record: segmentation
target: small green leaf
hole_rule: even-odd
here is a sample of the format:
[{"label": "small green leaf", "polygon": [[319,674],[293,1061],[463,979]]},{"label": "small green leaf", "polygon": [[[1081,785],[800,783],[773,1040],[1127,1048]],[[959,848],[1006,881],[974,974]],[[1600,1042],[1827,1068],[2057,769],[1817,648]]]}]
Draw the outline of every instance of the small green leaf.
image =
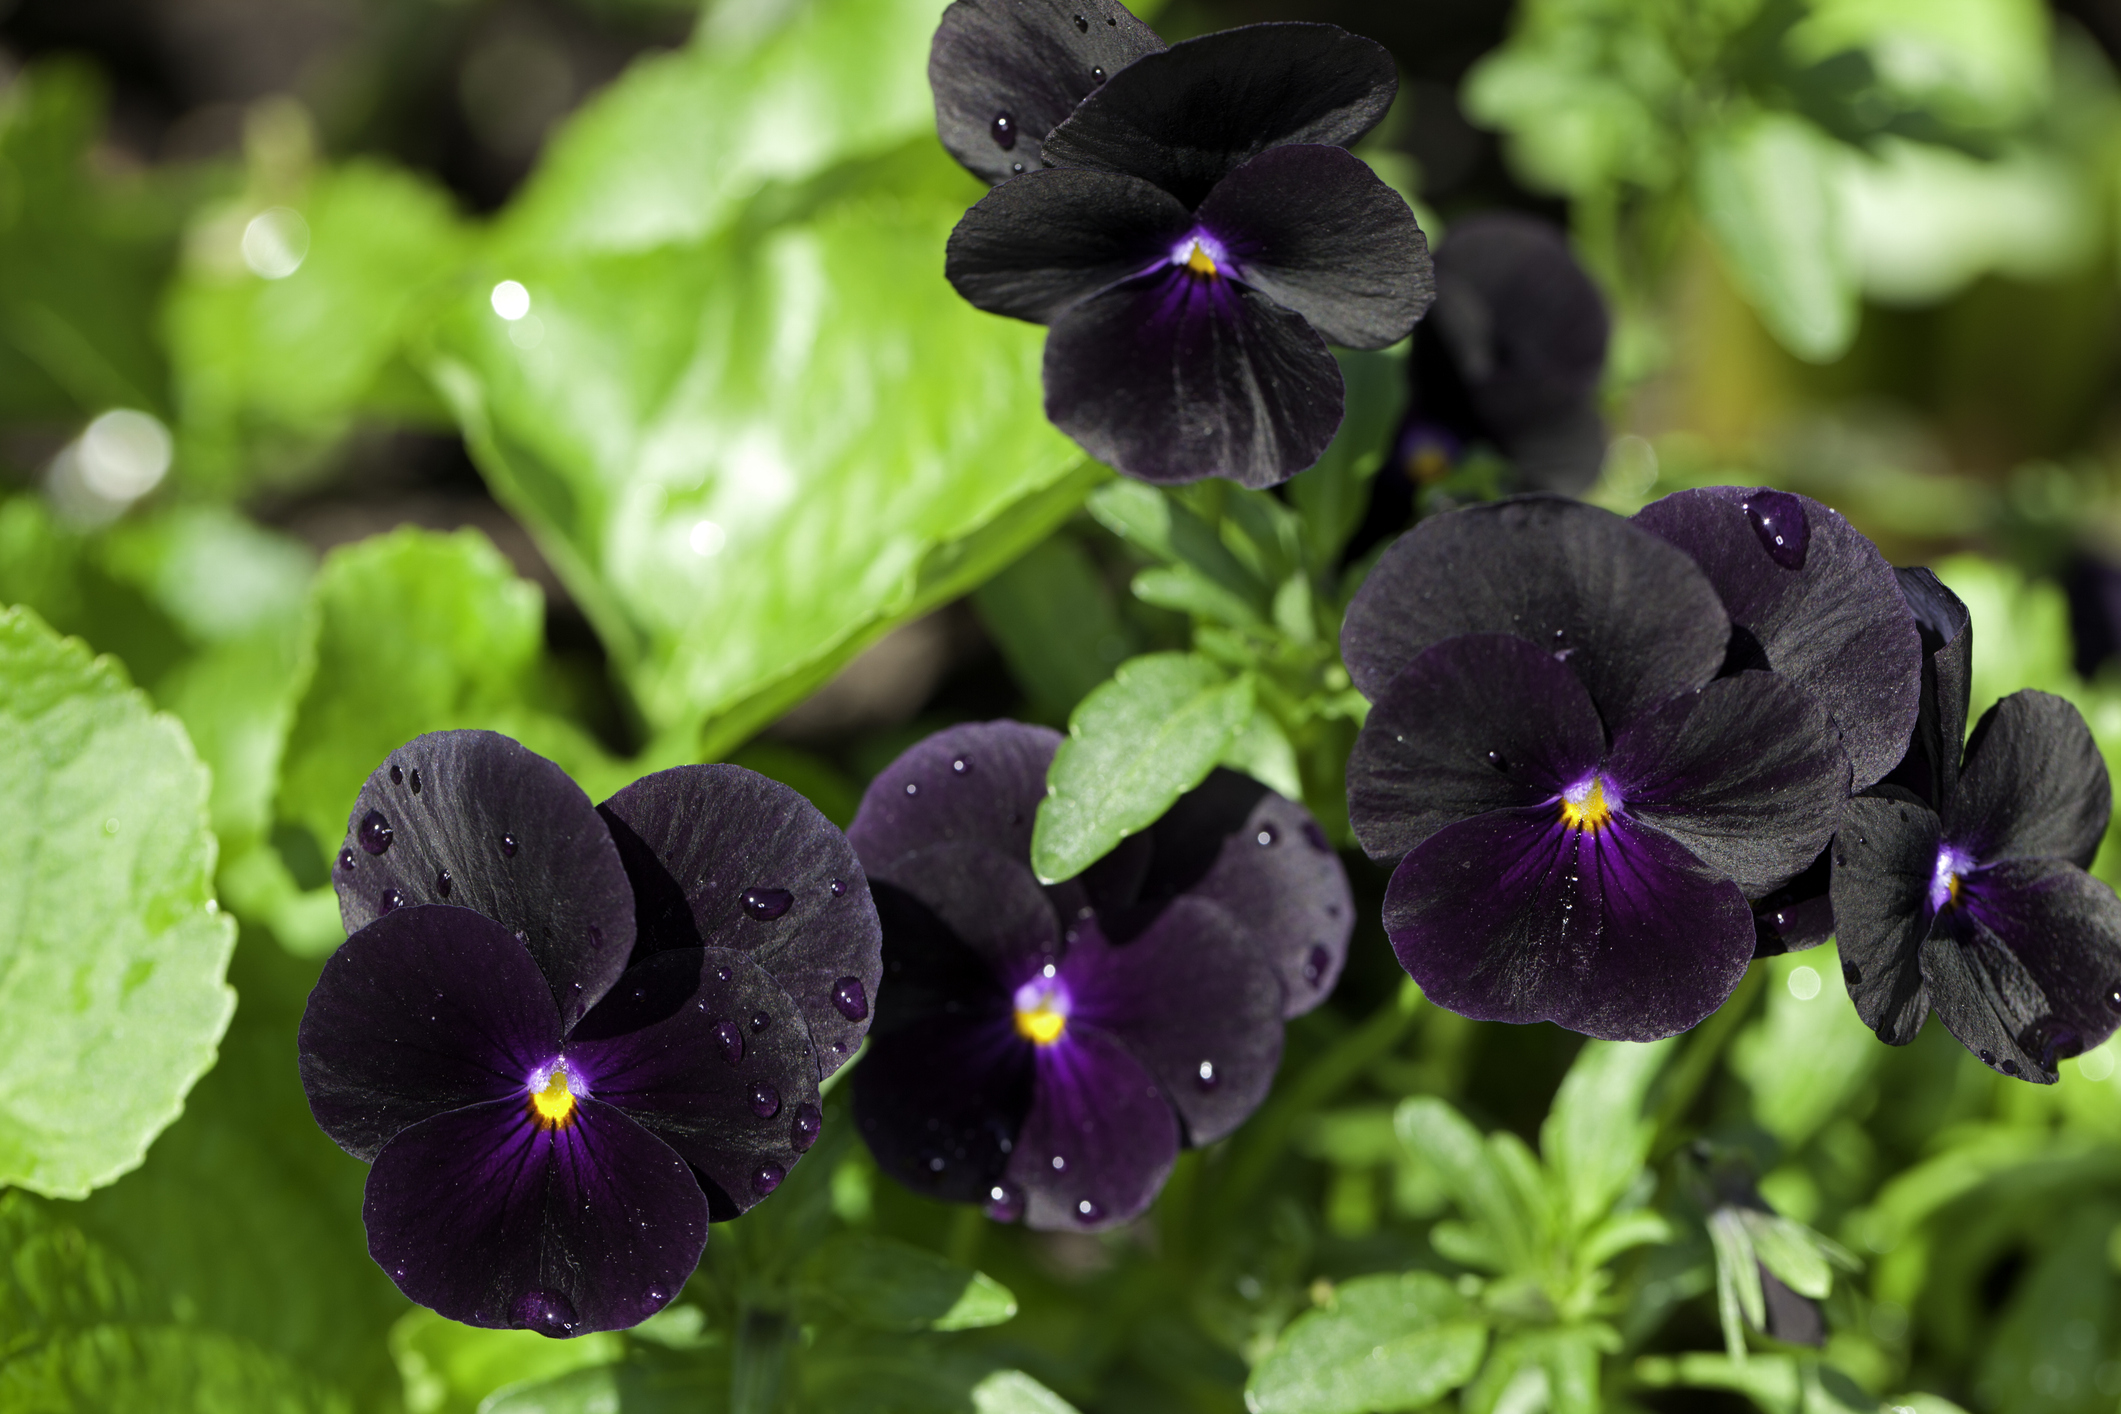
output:
[{"label": "small green leaf", "polygon": [[1255,628],[1265,626],[1260,613],[1246,600],[1187,565],[1148,567],[1137,574],[1130,585],[1134,595],[1145,603],[1234,628]]},{"label": "small green leaf", "polygon": [[1710,1215],[1708,1227],[1716,1264],[1716,1283],[1720,1323],[1730,1357],[1741,1364],[1747,1359],[1746,1325],[1760,1331],[1766,1326],[1765,1297],[1750,1233],[1734,1209],[1720,1209]]},{"label": "small green leaf", "polygon": [[1498,1342],[1480,1377],[1469,1386],[1463,1399],[1464,1414],[1509,1414],[1513,1411],[1542,1409],[1551,1414],[1599,1414],[1601,1356],[1621,1349],[1620,1335],[1609,1327],[1594,1323],[1518,1333]]},{"label": "small green leaf", "polygon": [[1049,770],[1049,793],[1039,808],[1033,835],[1032,864],[1042,881],[1050,883],[1072,877],[1115,847],[1121,839],[1154,823],[1181,795],[1204,779],[1247,723],[1253,709],[1253,680],[1232,675],[1197,654],[1161,653],[1136,658],[1121,666],[1113,679],[1086,698],[1071,717],[1069,737],[1061,743]]},{"label": "small green leaf", "polygon": [[970,1392],[975,1414],[1078,1414],[1073,1405],[1024,1372],[1012,1369],[995,1371],[978,1382]]},{"label": "small green leaf", "polygon": [[1418,1097],[1402,1102],[1395,1114],[1395,1128],[1402,1144],[1431,1162],[1463,1213],[1477,1221],[1479,1245],[1495,1252],[1499,1270],[1526,1271],[1534,1264],[1539,1246],[1536,1218],[1523,1207],[1516,1184],[1498,1161],[1496,1149],[1484,1140],[1476,1128],[1445,1101],[1432,1097]]},{"label": "small green leaf", "polygon": [[895,1239],[866,1234],[848,1234],[832,1241],[812,1256],[805,1273],[810,1290],[862,1324],[881,1330],[909,1332],[927,1329],[950,1331],[997,1325],[1015,1316],[1016,1300],[1008,1290],[983,1273],[962,1267],[932,1252]]},{"label": "small green leaf", "polygon": [[1147,554],[1170,565],[1185,565],[1251,608],[1255,619],[1264,615],[1268,602],[1267,584],[1244,566],[1223,542],[1213,527],[1166,492],[1137,482],[1116,479],[1099,488],[1088,500],[1088,509],[1101,524]]},{"label": "small green leaf", "polygon": [[1256,1414],[1358,1414],[1377,1409],[1410,1409],[1425,1406],[1474,1377],[1486,1349],[1488,1333],[1471,1306],[1442,1276],[1425,1272],[1359,1278],[1340,1285],[1329,1308],[1300,1315],[1283,1334],[1273,1351],[1254,1370],[1246,1386],[1247,1407]]},{"label": "small green leaf", "polygon": [[1751,1209],[1737,1211],[1761,1265],[1800,1295],[1823,1301],[1832,1287],[1832,1269],[1809,1230],[1789,1219]]},{"label": "small green leaf", "polygon": [[151,1140],[180,1113],[184,1096],[211,1065],[235,1003],[224,977],[236,930],[211,897],[216,844],[207,820],[208,778],[176,720],[155,713],[111,659],[94,659],[78,640],[62,640],[26,609],[0,610],[0,999],[0,1180],[53,1196],[81,1197],[140,1163]]},{"label": "small green leaf", "polygon": [[1566,1221],[1570,1232],[1580,1232],[1604,1217],[1637,1175],[1647,1158],[1656,1127],[1643,1113],[1645,1096],[1673,1049],[1671,1040],[1645,1044],[1593,1040],[1585,1045],[1565,1077],[1541,1130],[1541,1151],[1561,1184]]},{"label": "small green leaf", "polygon": [[1291,800],[1301,801],[1304,794],[1299,765],[1293,748],[1277,720],[1262,707],[1255,705],[1253,712],[1226,750],[1219,763],[1250,776]]}]

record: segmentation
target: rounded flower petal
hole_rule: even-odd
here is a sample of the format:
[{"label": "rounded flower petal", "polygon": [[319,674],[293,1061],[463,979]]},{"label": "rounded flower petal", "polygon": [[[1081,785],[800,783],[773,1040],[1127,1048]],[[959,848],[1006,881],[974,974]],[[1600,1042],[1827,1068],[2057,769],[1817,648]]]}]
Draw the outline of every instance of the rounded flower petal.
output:
[{"label": "rounded flower petal", "polygon": [[1215,187],[1196,212],[1199,223],[1226,246],[1240,280],[1300,314],[1330,342],[1358,349],[1382,349],[1406,337],[1435,298],[1435,284],[1425,237],[1404,199],[1381,181],[1364,162],[1336,145],[1301,144],[1270,148],[1241,165]]},{"label": "rounded flower petal", "polygon": [[1053,729],[1006,720],[951,726],[916,743],[874,778],[847,833],[872,878],[899,879],[895,861],[934,844],[961,841],[980,843],[1011,859],[1028,862],[1037,804],[1046,794],[1046,772],[1062,735]]},{"label": "rounded flower petal", "polygon": [[653,953],[627,971],[603,1002],[584,1018],[566,1044],[565,1057],[596,1099],[618,1109],[669,1145],[704,1179],[712,1215],[718,1221],[738,1215],[772,1192],[818,1136],[819,1090],[813,1046],[801,1010],[769,973],[743,954],[719,947]]},{"label": "rounded flower petal", "polygon": [[1940,857],[1940,824],[1937,816],[1913,800],[1860,796],[1847,804],[1841,829],[1832,846],[1831,900],[1845,984],[1859,1015],[1887,1044],[1902,1045],[1913,1040],[1927,1019],[1931,1003],[1921,964],[1921,951],[1934,911],[1929,901]]},{"label": "rounded flower petal", "polygon": [[1010,1156],[1005,1178],[1011,1201],[1022,1201],[1026,1223],[1037,1229],[1096,1230],[1133,1220],[1148,1207],[1175,1164],[1180,1138],[1177,1116],[1145,1066],[1119,1040],[1088,1025],[1072,1025],[1062,1041],[1036,1050],[1034,1096]]},{"label": "rounded flower petal", "polygon": [[983,310],[1036,323],[1050,323],[1072,305],[1113,284],[1168,263],[1171,251],[1193,225],[1191,216],[1175,198],[1139,178],[1072,168],[1035,171],[993,190],[966,214],[951,234],[946,251],[945,274],[961,296]]},{"label": "rounded flower petal", "polygon": [[1256,489],[1278,484],[1317,461],[1342,420],[1343,390],[1340,369],[1317,332],[1300,316],[1221,273],[1203,274],[1174,263],[1151,275],[1122,283],[1072,307],[1053,324],[1044,353],[1045,408],[1049,419],[1093,456],[1127,475],[1162,484],[1222,476]]},{"label": "rounded flower petal", "polygon": [[1329,24],[1287,23],[1255,24],[1205,35],[1141,58],[1110,76],[1046,141],[1044,157],[1049,164],[1127,173],[1148,180],[1193,208],[1230,172],[1269,147],[1291,144],[1351,145],[1383,118],[1397,91],[1397,68],[1389,52],[1380,45]]},{"label": "rounded flower petal", "polygon": [[938,133],[946,149],[973,173],[991,182],[1004,182],[1014,174],[1039,171],[1045,137],[1109,76],[1141,56],[1164,48],[1156,34],[1115,0],[957,0],[945,10],[932,43],[927,73],[936,99]]},{"label": "rounded flower petal", "polygon": [[1713,588],[1688,555],[1618,516],[1585,504],[1538,495],[1458,511],[1424,520],[1387,549],[1356,595],[1345,618],[1341,639],[1344,660],[1357,688],[1374,703],[1421,651],[1444,639],[1471,633],[1511,633],[1561,655],[1585,685],[1609,730],[1624,724],[1656,704],[1710,681],[1723,663],[1730,626]]},{"label": "rounded flower petal", "polygon": [[2111,816],[2111,790],[2106,765],[2079,711],[2065,699],[2028,688],[2003,699],[1987,710],[1969,738],[1962,776],[1944,815],[1945,838],[1985,865],[2013,858],[2059,858],[2087,868],[2099,848]]},{"label": "rounded flower petal", "polygon": [[425,734],[392,752],[359,792],[333,875],[346,928],[352,934],[395,908],[419,903],[468,907],[521,935],[569,1025],[600,998],[625,967],[635,938],[634,895],[607,828],[586,796],[558,766],[497,733],[465,730]]},{"label": "rounded flower petal", "polygon": [[619,1111],[594,1099],[579,1099],[566,1123],[546,1125],[521,1098],[493,1101],[431,1117],[401,1133],[379,1153],[368,1180],[364,1213],[371,1255],[409,1298],[461,1323],[490,1328],[527,1328],[555,1337],[633,1326],[666,1305],[696,1268],[707,1238],[707,1201],[680,1155]]},{"label": "rounded flower petal", "polygon": [[742,953],[765,971],[801,1007],[824,1076],[833,1073],[860,1045],[881,976],[880,929],[861,863],[843,833],[794,790],[757,773],[729,765],[694,765],[653,773],[621,791],[601,807],[638,900],[640,936],[635,958],[666,949],[725,948]]},{"label": "rounded flower petal", "polygon": [[356,1157],[368,1161],[408,1126],[453,1109],[522,1094],[534,1070],[557,1054],[562,1034],[560,1017],[545,979],[520,940],[504,926],[467,908],[413,905],[376,920],[355,934],[326,961],[297,1033],[302,1079],[313,1114],[327,1135]]},{"label": "rounded flower petal", "polygon": [[1401,963],[1432,1001],[1476,1020],[1550,1021],[1591,1036],[1630,1041],[1654,1040],[1690,1028],[1716,1009],[1734,990],[1754,952],[1753,915],[1737,886],[1661,835],[1613,815],[1595,833],[1568,828],[1551,807],[1492,812],[1445,828],[1411,852],[1394,873],[1385,899],[1385,926]]},{"label": "rounded flower petal", "polygon": [[1902,760],[1885,779],[1886,783],[1905,789],[1940,811],[1954,796],[1962,763],[1971,680],[1970,616],[1964,604],[1928,568],[1895,569],[1896,580],[1916,622],[1924,656],[1921,697],[1913,737]]},{"label": "rounded flower petal", "polygon": [[1714,487],[1677,492],[1645,508],[1634,520],[1693,556],[1715,587],[1733,624],[1750,635],[1750,642],[1733,651],[1734,666],[1764,666],[1813,693],[1839,728],[1859,790],[1883,778],[1902,758],[1916,721],[1921,687],[1922,650],[1919,633],[1890,566],[1872,543],[1837,513],[1810,498],[1759,488]]}]

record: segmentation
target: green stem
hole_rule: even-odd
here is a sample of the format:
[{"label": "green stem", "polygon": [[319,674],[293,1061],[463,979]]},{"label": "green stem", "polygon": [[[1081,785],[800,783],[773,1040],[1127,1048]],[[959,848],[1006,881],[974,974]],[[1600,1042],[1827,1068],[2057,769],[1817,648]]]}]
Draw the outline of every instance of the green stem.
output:
[{"label": "green stem", "polygon": [[795,1326],[784,1313],[747,1306],[738,1314],[731,1371],[730,1414],[776,1414],[782,1404],[782,1389]]}]

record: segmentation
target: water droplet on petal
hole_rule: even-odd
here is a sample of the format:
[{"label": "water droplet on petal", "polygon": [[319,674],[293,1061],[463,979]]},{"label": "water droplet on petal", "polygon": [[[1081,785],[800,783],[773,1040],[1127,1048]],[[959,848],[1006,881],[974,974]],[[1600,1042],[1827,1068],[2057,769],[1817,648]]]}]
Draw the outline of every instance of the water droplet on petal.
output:
[{"label": "water droplet on petal", "polygon": [[511,834],[505,834],[501,837],[500,846],[501,850],[505,857],[512,858],[516,855],[519,846],[515,837]]},{"label": "water droplet on petal", "polygon": [[909,797],[918,795],[919,790],[918,784],[914,782],[907,782],[904,788],[904,793]]},{"label": "water droplet on petal", "polygon": [[380,811],[371,810],[363,818],[357,830],[357,840],[363,850],[371,855],[380,855],[388,850],[394,838],[394,831]]},{"label": "water droplet on petal", "polygon": [[1092,72],[1092,76],[1094,81],[1101,84],[1105,78],[1105,71],[1100,67],[1093,67]]},{"label": "water droplet on petal", "polygon": [[731,981],[733,977],[733,969],[727,966],[724,966],[717,969],[716,975],[718,982],[727,983]]},{"label": "water droplet on petal", "polygon": [[996,114],[991,125],[991,134],[997,146],[1004,150],[1012,150],[1016,144],[1018,135],[1016,124],[1012,116],[1005,111]]},{"label": "water droplet on petal", "polygon": [[1978,1054],[1979,1058],[1984,1064],[1995,1065],[1995,1056],[1990,1050],[1984,1049],[1979,1049]]},{"label": "water droplet on petal", "polygon": [[1197,1087],[1204,1092],[1215,1090],[1220,1085],[1220,1077],[1212,1060],[1202,1060],[1197,1069]]},{"label": "water droplet on petal", "polygon": [[1076,1215],[1079,1222],[1089,1224],[1100,1221],[1105,1215],[1105,1209],[1094,1200],[1086,1198],[1079,1201],[1076,1206]]},{"label": "water droplet on petal", "polygon": [[859,978],[850,976],[841,978],[835,983],[832,993],[833,1006],[850,1022],[859,1022],[867,1017],[869,1008],[865,990]]},{"label": "water droplet on petal", "polygon": [[781,1107],[780,1097],[775,1087],[761,1080],[753,1085],[750,1096],[750,1103],[753,1111],[760,1119],[770,1119],[777,1115]]},{"label": "water droplet on petal", "polygon": [[445,898],[451,895],[453,887],[453,880],[451,874],[446,868],[438,872],[436,883],[438,892]]},{"label": "water droplet on petal", "polygon": [[399,766],[394,763],[389,768],[390,779],[393,785],[399,785],[403,783],[403,774]]},{"label": "water droplet on petal", "polygon": [[1080,32],[1087,33],[1089,29],[1089,25],[1088,21],[1084,15],[1078,13],[1073,16],[1074,22]]},{"label": "water droplet on petal", "polygon": [[963,776],[971,771],[971,764],[968,758],[960,757],[953,759],[951,766],[953,773]]},{"label": "water droplet on petal", "polygon": [[770,1161],[760,1165],[752,1174],[752,1186],[755,1192],[762,1197],[770,1194],[781,1184],[787,1173],[782,1165]]},{"label": "water droplet on petal", "polygon": [[1801,499],[1791,494],[1774,491],[1762,491],[1753,495],[1742,505],[1747,518],[1763,547],[1773,561],[1789,571],[1803,570],[1807,557],[1809,534],[1808,517]]},{"label": "water droplet on petal", "polygon": [[1276,841],[1278,836],[1271,824],[1263,824],[1256,835],[1256,843],[1262,847],[1272,846]]},{"label": "water droplet on petal", "polygon": [[578,1323],[576,1311],[570,1300],[563,1293],[548,1289],[533,1289],[520,1294],[509,1307],[509,1321],[513,1328],[531,1330],[550,1337],[557,1338],[572,1335]]},{"label": "water droplet on petal", "polygon": [[354,870],[356,863],[356,858],[351,848],[342,848],[339,857],[339,866],[342,870],[349,871]]},{"label": "water droplet on petal", "polygon": [[1486,753],[1486,758],[1490,765],[1498,770],[1505,771],[1509,770],[1509,764],[1506,758],[1499,751],[1491,750]]},{"label": "water droplet on petal", "polygon": [[723,1020],[713,1028],[713,1037],[726,1063],[734,1065],[742,1060],[745,1048],[744,1039],[740,1028],[733,1021]]},{"label": "water droplet on petal", "polygon": [[2121,979],[2108,986],[2105,998],[2106,1005],[2111,1009],[2121,1012]]},{"label": "water droplet on petal", "polygon": [[991,1185],[985,1207],[986,1216],[997,1222],[1014,1222],[1022,1217],[1024,1209],[1023,1195],[1013,1184],[999,1183]]},{"label": "water droplet on petal", "polygon": [[2014,1077],[2020,1073],[2020,1068],[2014,1058],[2005,1057],[2000,1063],[2002,1071],[2007,1074]]},{"label": "water droplet on petal", "polygon": [[1065,1157],[1057,1154],[1052,1157],[1050,1161],[1052,1169],[1056,1172],[1065,1172],[1067,1165]]},{"label": "water droplet on petal", "polygon": [[404,905],[405,899],[397,888],[389,888],[384,891],[379,900],[379,914],[387,914]]},{"label": "water droplet on petal", "polygon": [[794,1117],[791,1132],[791,1141],[794,1148],[800,1152],[806,1151],[812,1147],[820,1135],[822,1128],[822,1115],[817,1105],[806,1102],[798,1107]]},{"label": "water droplet on petal", "polygon": [[1012,162],[1011,169],[1013,174],[1021,174],[1026,170],[1025,165],[1021,162]]},{"label": "water droplet on petal", "polygon": [[413,794],[418,795],[422,790],[422,779],[418,769],[414,768],[410,774],[410,787]]},{"label": "water droplet on petal", "polygon": [[846,884],[840,879],[832,879],[829,885],[830,892],[835,897],[845,896]]},{"label": "water droplet on petal", "polygon": [[771,1025],[771,1016],[761,1010],[755,1013],[751,1019],[751,1028],[754,1034],[761,1033]]},{"label": "water droplet on petal", "polygon": [[755,887],[746,890],[741,897],[742,908],[748,916],[757,921],[769,921],[777,919],[786,913],[794,901],[792,893],[783,889]]}]

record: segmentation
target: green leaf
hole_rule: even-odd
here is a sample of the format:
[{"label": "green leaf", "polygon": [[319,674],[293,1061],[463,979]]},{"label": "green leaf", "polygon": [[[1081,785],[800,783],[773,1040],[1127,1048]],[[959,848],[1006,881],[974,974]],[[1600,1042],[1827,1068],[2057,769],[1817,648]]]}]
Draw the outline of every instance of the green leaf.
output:
[{"label": "green leaf", "polygon": [[1715,1260],[1719,1318],[1726,1345],[1732,1359],[1742,1363],[1746,1358],[1745,1326],[1765,1330],[1765,1296],[1749,1229],[1735,1210],[1726,1208],[1713,1212],[1707,1222]]},{"label": "green leaf", "polygon": [[1092,558],[1073,536],[1059,533],[1043,541],[974,592],[973,605],[1016,680],[1042,717],[1058,723],[1130,654],[1134,637],[1118,615],[1110,590]]},{"label": "green leaf", "polygon": [[1234,628],[1264,628],[1263,617],[1248,601],[1185,564],[1147,568],[1136,574],[1130,587],[1134,595],[1145,603]]},{"label": "green leaf", "polygon": [[216,844],[207,823],[208,780],[179,724],[153,711],[110,659],[93,660],[82,643],[62,640],[26,609],[0,611],[0,901],[0,1030],[9,1040],[0,1058],[0,1181],[50,1195],[80,1197],[140,1163],[150,1141],[180,1113],[185,1094],[210,1066],[235,1004],[224,977],[234,937],[233,921],[219,914],[210,890]]},{"label": "green leaf", "polygon": [[1783,346],[1805,360],[1822,363],[1838,358],[1855,336],[1858,313],[1857,281],[1846,219],[1841,208],[1841,166],[1851,158],[1835,140],[1802,118],[1780,112],[1755,114],[1704,133],[1699,141],[1694,179],[1696,204],[1724,259],[1730,277]]},{"label": "green leaf", "polygon": [[1963,127],[2012,127],[2033,116],[2050,99],[2052,23],[2048,8],[2034,0],[1811,0],[1806,17],[1789,31],[1785,43],[1792,58],[1814,65],[1853,51],[1866,55],[1877,78],[1871,99]]},{"label": "green leaf", "polygon": [[1861,1092],[1874,1072],[1881,1054],[1875,1036],[1863,1025],[1848,998],[1836,949],[1829,946],[1766,960],[1768,979],[1765,1013],[1733,1039],[1728,1066],[1751,1089],[1753,1118],[1790,1151],[1797,1150]]},{"label": "green leaf", "polygon": [[1268,585],[1242,564],[1205,520],[1167,493],[1137,482],[1116,479],[1099,488],[1088,500],[1088,509],[1101,524],[1154,558],[1174,566],[1188,566],[1201,577],[1251,608],[1253,620],[1263,618],[1268,606]]},{"label": "green leaf", "polygon": [[1303,782],[1294,749],[1274,716],[1262,707],[1255,705],[1253,712],[1225,751],[1219,763],[1248,775],[1290,799],[1300,801],[1304,798]]},{"label": "green leaf", "polygon": [[1253,683],[1249,676],[1232,677],[1207,659],[1189,653],[1162,653],[1133,658],[1077,708],[1049,770],[1049,796],[1039,804],[1032,845],[1032,864],[1042,881],[1050,883],[1073,877],[1115,847],[1121,839],[1154,823],[1184,793],[1204,779],[1244,727],[1253,709]]},{"label": "green leaf", "polygon": [[1246,1406],[1257,1414],[1362,1414],[1368,1410],[1416,1408],[1429,1404],[1473,1377],[1486,1350],[1488,1333],[1471,1306],[1445,1279],[1430,1272],[1357,1278],[1338,1287],[1328,1308],[1298,1316],[1246,1383]]},{"label": "green leaf", "polygon": [[528,1331],[483,1329],[462,1325],[423,1308],[402,1316],[389,1334],[390,1353],[404,1382],[406,1414],[475,1414],[483,1398],[504,1386],[521,1382],[552,1379],[579,1369],[616,1362],[625,1354],[625,1341],[613,1332],[595,1332],[577,1339],[555,1341]]},{"label": "green leaf", "polygon": [[1731,1390],[1747,1397],[1766,1414],[1875,1414],[1880,1404],[1841,1372],[1810,1358],[1781,1355],[1756,1355],[1739,1361],[1723,1355],[1696,1353],[1673,1358],[1651,1357],[1637,1361],[1636,1376],[1648,1387],[1687,1387]]},{"label": "green leaf", "polygon": [[152,1410],[183,1414],[219,1414],[223,1411],[269,1411],[273,1414],[350,1414],[352,1403],[344,1394],[321,1388],[289,1365],[232,1338],[214,1332],[181,1326],[146,1327],[100,1326],[53,1339],[28,1355],[0,1364],[0,1408],[48,1414],[109,1414],[113,1411]]},{"label": "green leaf", "polygon": [[1593,1324],[1522,1332],[1499,1341],[1478,1378],[1467,1388],[1463,1402],[1464,1414],[1509,1414],[1516,1410],[1544,1410],[1552,1414],[1599,1414],[1601,1355],[1621,1350],[1620,1336],[1608,1326]]},{"label": "green leaf", "polygon": [[1645,1044],[1591,1040],[1582,1048],[1564,1079],[1541,1130],[1541,1151],[1560,1184],[1566,1226],[1570,1232],[1581,1232],[1603,1218],[1640,1172],[1654,1139],[1655,1123],[1644,1114],[1644,1100],[1675,1045],[1669,1040]]},{"label": "green leaf", "polygon": [[830,1242],[812,1255],[806,1272],[810,1291],[857,1321],[878,1330],[909,1332],[927,1329],[946,1331],[978,1328],[1002,1323],[1016,1315],[1016,1299],[1007,1289],[983,1273],[959,1265],[925,1249],[895,1239],[867,1234],[846,1234]]},{"label": "green leaf", "polygon": [[1824,1300],[1832,1286],[1832,1269],[1810,1232],[1803,1225],[1778,1215],[1740,1208],[1736,1213],[1748,1233],[1754,1253],[1762,1266],[1799,1294],[1815,1300]]},{"label": "green leaf", "polygon": [[1021,1370],[1000,1370],[988,1375],[972,1388],[971,1395],[975,1414],[1077,1414],[1076,1407]]},{"label": "green leaf", "polygon": [[1287,495],[1298,512],[1307,561],[1316,572],[1333,568],[1344,545],[1360,524],[1369,500],[1369,483],[1388,453],[1394,423],[1406,401],[1406,362],[1403,354],[1334,350],[1343,375],[1346,409],[1340,428],[1319,461],[1287,483]]},{"label": "green leaf", "polygon": [[1516,1185],[1478,1130],[1445,1101],[1432,1097],[1416,1097],[1403,1102],[1395,1113],[1395,1129],[1403,1146],[1429,1160],[1463,1213],[1478,1221],[1484,1243],[1492,1252],[1500,1270],[1525,1271],[1533,1265],[1540,1241],[1535,1215],[1526,1211]]}]

